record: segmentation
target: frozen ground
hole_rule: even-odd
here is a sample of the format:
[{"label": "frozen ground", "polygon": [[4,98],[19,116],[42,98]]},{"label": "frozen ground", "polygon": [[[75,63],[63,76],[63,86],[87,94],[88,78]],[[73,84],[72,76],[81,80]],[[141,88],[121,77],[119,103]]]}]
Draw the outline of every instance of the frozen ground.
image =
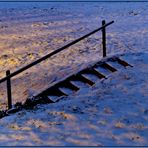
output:
[{"label": "frozen ground", "polygon": [[[147,21],[148,23],[148,3],[28,3],[1,3],[0,8],[0,60],[0,77],[4,76],[7,69],[14,71],[20,67],[29,63],[34,60],[79,37],[98,27],[100,27],[102,19],[106,19],[108,22],[114,19],[115,23],[107,29],[108,35],[108,54],[115,54],[119,52],[133,52],[146,51],[148,44],[147,40],[148,36]],[[26,71],[21,75],[14,77],[12,87],[14,104],[17,101],[24,101],[28,95],[36,93],[53,82],[69,73],[78,69],[82,66],[85,66],[89,63],[100,59],[102,54],[101,47],[101,33],[96,33],[96,34],[85,40],[75,45],[54,57]],[[6,105],[5,85],[4,83],[0,85],[0,98],[1,108]]]},{"label": "frozen ground", "polygon": [[91,88],[87,87],[82,87],[81,91],[76,95],[70,97],[66,97],[58,103],[46,105],[38,105],[34,110],[22,111],[8,117],[1,119],[0,124],[0,145],[20,145],[49,146],[120,146],[148,146],[148,100],[148,81],[147,77],[148,71],[148,53],[142,54],[129,54],[122,57],[131,63],[135,67],[117,71],[106,79],[102,81],[98,80],[96,84]]},{"label": "frozen ground", "polygon": [[[39,4],[35,3],[22,5],[22,4],[0,5],[0,76],[3,77],[7,68],[13,71],[26,64],[46,54],[76,38],[100,26],[102,18],[108,21],[115,20],[115,23],[107,29],[108,35],[108,54],[124,53],[129,52],[141,52],[141,54],[132,54],[123,56],[135,67],[116,72],[107,79],[101,82],[99,80],[93,88],[84,88],[75,96],[64,98],[60,103],[45,105],[39,105],[32,111],[22,111],[18,113],[0,120],[0,145],[74,145],[99,145],[103,145],[107,146],[116,145],[137,145],[141,146],[148,145],[148,109],[147,105],[148,89],[147,75],[148,71],[148,56],[147,51],[148,44],[147,40],[148,36],[148,3],[56,3],[45,3]],[[18,101],[24,101],[27,96],[31,94],[36,93],[51,83],[71,72],[94,61],[101,59],[101,34],[98,33],[80,43],[35,67],[21,75],[13,79],[13,100]],[[1,109],[6,103],[5,88],[3,83],[0,87],[0,97]]]}]

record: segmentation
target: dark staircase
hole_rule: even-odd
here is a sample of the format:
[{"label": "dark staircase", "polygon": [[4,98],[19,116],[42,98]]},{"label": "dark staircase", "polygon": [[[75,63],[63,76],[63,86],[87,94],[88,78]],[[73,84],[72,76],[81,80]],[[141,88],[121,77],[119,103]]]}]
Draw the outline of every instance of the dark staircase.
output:
[{"label": "dark staircase", "polygon": [[124,68],[125,69],[129,67],[133,67],[129,63],[122,59],[118,57],[112,57],[102,62],[102,61],[99,62],[87,68],[80,71],[76,74],[73,74],[69,76],[63,80],[58,82],[52,86],[45,90],[39,94],[35,96],[35,98],[39,98],[39,100],[45,99],[46,97],[47,102],[52,103],[54,103],[60,100],[61,97],[66,96],[72,95],[79,91],[81,89],[82,85],[79,85],[79,83],[83,83],[84,85],[93,86],[98,79],[105,79],[111,74],[119,70]]}]

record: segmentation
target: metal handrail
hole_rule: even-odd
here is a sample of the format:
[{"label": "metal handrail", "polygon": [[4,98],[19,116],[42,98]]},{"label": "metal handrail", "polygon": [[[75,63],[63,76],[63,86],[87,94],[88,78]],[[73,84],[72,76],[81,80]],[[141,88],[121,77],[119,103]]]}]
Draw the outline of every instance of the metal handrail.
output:
[{"label": "metal handrail", "polygon": [[89,36],[110,25],[115,22],[113,21],[112,21],[108,23],[97,29],[96,29],[93,31],[75,40],[60,48],[50,53],[35,61],[27,65],[12,73],[8,76],[4,77],[5,78],[0,79],[0,83],[1,83],[5,81],[9,78],[13,77],[22,72],[41,62],[60,52],[69,47],[84,39]]},{"label": "metal handrail", "polygon": [[113,23],[114,23],[114,21],[108,22],[110,23],[105,23],[105,20],[102,21],[102,26],[81,37],[71,42],[60,48],[59,48],[56,50],[46,55],[27,65],[12,73],[10,73],[10,70],[7,70],[6,73],[6,77],[5,77],[1,79],[0,78],[0,83],[5,82],[3,81],[7,81],[7,88],[8,104],[8,109],[12,108],[12,104],[11,87],[11,78],[30,68],[43,61],[58,53],[71,46],[86,38],[91,35],[101,30],[102,30],[102,36],[103,52],[103,57],[107,56],[106,55],[106,32],[105,28]]}]

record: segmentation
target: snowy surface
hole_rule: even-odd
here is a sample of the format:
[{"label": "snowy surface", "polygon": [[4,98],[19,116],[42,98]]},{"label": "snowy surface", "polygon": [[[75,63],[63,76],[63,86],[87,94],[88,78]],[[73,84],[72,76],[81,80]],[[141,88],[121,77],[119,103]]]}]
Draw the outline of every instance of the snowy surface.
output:
[{"label": "snowy surface", "polygon": [[[8,68],[12,72],[44,55],[89,32],[100,26],[103,19],[107,19],[107,22],[114,20],[116,22],[107,28],[108,35],[107,33],[108,54],[115,54],[121,52],[133,52],[146,51],[148,46],[147,37],[148,39],[148,28],[147,30],[148,22],[148,3],[1,3],[0,8],[0,50],[1,54],[0,59],[0,77],[5,76],[5,72]],[[85,67],[90,63],[99,59],[102,58],[101,37],[101,33],[97,33],[92,36],[51,58],[17,76],[13,78],[12,86],[13,102],[20,101],[24,101],[28,95],[36,94],[37,92],[50,85],[50,84],[72,72],[77,70],[83,66]],[[0,85],[0,90],[1,108],[6,106],[6,98],[5,82]]]},{"label": "snowy surface", "polygon": [[24,145],[63,146],[131,146],[144,146],[148,145],[148,99],[148,81],[147,77],[148,71],[148,53],[142,54],[129,54],[122,57],[135,67],[124,69],[119,69],[119,70],[102,81],[98,80],[96,84],[92,87],[82,87],[80,92],[73,96],[64,98],[60,101],[54,104],[43,105],[39,105],[33,110],[25,110],[10,116],[1,119],[0,124],[0,145]]},{"label": "snowy surface", "polygon": [[[38,105],[34,110],[26,111],[22,111],[16,114],[4,118],[0,120],[0,145],[45,145],[76,146],[80,145],[86,146],[90,145],[99,146],[103,145],[108,146],[116,145],[129,146],[137,145],[142,146],[148,145],[148,99],[148,81],[147,77],[148,71],[148,47],[148,8],[148,3],[56,3],[45,3],[39,4],[35,3],[25,4],[7,4],[0,5],[0,77],[2,78],[5,74],[5,70],[9,69],[14,72],[21,66],[25,65],[36,59],[77,38],[100,26],[102,18],[108,21],[115,20],[115,23],[107,29],[108,34],[107,38],[108,54],[127,53],[132,53],[122,56],[135,67],[121,70],[109,76],[108,79],[102,81],[98,80],[96,84],[91,88],[85,86],[74,96],[62,98],[64,99],[56,104],[42,105]],[[101,34],[97,33],[89,38],[59,54],[13,79],[13,102],[20,101],[25,101],[27,96],[36,93],[41,89],[45,88],[57,80],[78,69],[102,58],[101,43]],[[0,102],[1,108],[6,106],[5,84],[0,84]],[[141,54],[136,53],[141,51]]]}]

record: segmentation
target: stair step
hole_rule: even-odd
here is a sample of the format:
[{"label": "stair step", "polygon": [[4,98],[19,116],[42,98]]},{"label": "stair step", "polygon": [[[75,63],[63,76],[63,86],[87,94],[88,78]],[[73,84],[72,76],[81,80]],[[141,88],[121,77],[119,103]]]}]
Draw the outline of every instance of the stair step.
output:
[{"label": "stair step", "polygon": [[54,96],[47,96],[48,98],[49,99],[53,102],[55,103],[58,99],[60,97]]},{"label": "stair step", "polygon": [[71,80],[70,82],[76,86],[80,88],[83,87],[85,87],[90,86],[82,81],[76,80]]},{"label": "stair step", "polygon": [[59,90],[62,90],[60,91],[64,92],[64,94],[70,95],[74,93],[74,90],[64,87],[60,87]]},{"label": "stair step", "polygon": [[105,76],[110,74],[111,72],[111,71],[105,68],[101,65],[100,65],[96,67],[95,66],[95,70],[99,72],[100,73]]},{"label": "stair step", "polygon": [[92,85],[96,84],[88,78],[82,74],[77,76],[79,77],[78,78],[84,82],[92,86]]},{"label": "stair step", "polygon": [[99,77],[94,74],[85,73],[81,75],[87,78],[93,82],[95,83],[98,79],[98,78]]},{"label": "stair step", "polygon": [[111,71],[112,72],[114,72],[118,70],[116,69],[110,65],[105,62],[100,66],[102,66],[107,69]]},{"label": "stair step", "polygon": [[[93,77],[94,78],[98,79],[99,77],[99,79],[103,77],[104,76],[100,75],[100,73],[98,71],[94,70],[94,68],[89,69],[91,68],[87,69],[86,69],[81,72],[81,74],[86,74],[86,78],[88,74],[89,77],[89,75]],[[91,77],[91,79],[92,79],[92,78]]]},{"label": "stair step", "polygon": [[110,65],[111,65],[111,66],[116,68],[117,69],[123,69],[125,67],[116,61],[111,61],[111,60],[107,62],[106,63]]},{"label": "stair step", "polygon": [[80,88],[75,85],[69,81],[65,81],[62,83],[61,84],[62,87],[70,89],[74,91],[78,91]]},{"label": "stair step", "polygon": [[120,58],[116,58],[116,59],[118,62],[119,63],[125,67],[129,66],[132,67],[132,65],[131,65],[124,60]]},{"label": "stair step", "polygon": [[87,77],[81,75],[83,74],[79,73],[78,74],[71,77],[70,80],[71,81],[80,81],[84,83],[92,86],[92,85],[95,83],[87,78]]},{"label": "stair step", "polygon": [[47,93],[47,95],[52,96],[58,96],[56,97],[63,96],[67,96],[69,95],[63,92],[63,91],[56,87],[49,89]]},{"label": "stair step", "polygon": [[93,70],[97,76],[101,79],[107,77],[105,75],[100,72],[99,71],[97,68],[93,68]]}]

